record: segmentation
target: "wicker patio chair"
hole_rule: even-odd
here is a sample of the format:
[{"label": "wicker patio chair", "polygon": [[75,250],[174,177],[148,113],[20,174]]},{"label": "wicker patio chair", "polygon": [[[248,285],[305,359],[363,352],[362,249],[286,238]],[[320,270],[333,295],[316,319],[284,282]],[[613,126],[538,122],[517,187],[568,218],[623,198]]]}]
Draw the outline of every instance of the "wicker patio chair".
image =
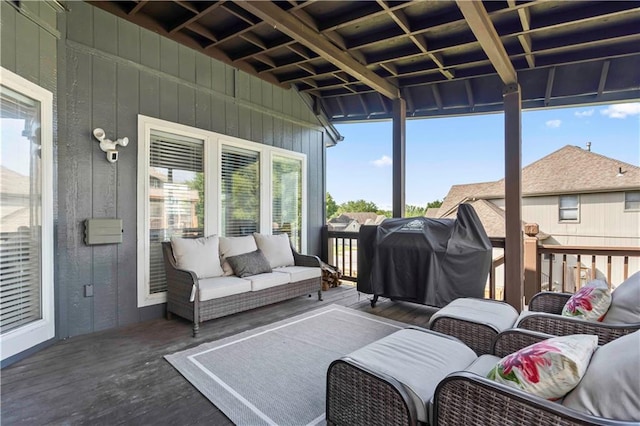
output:
[{"label": "wicker patio chair", "polygon": [[[520,328],[560,336],[575,334],[590,334],[599,336],[599,345],[603,345],[617,338],[640,330],[640,271],[628,278],[615,289],[612,294],[612,302],[603,322],[588,321],[561,315],[564,306],[572,294],[565,293],[543,292],[536,294],[530,301],[528,312],[522,314],[514,326]],[[611,321],[611,313],[622,304],[627,304],[635,314],[626,315],[632,322],[619,322],[619,314]]]}]

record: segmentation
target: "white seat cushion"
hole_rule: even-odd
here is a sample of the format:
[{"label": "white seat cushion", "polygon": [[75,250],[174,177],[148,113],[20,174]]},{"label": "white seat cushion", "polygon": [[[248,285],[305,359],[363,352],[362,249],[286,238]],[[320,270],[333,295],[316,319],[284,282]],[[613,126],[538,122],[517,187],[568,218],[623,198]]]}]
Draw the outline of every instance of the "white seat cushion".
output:
[{"label": "white seat cushion", "polygon": [[225,259],[228,257],[234,256],[256,251],[258,247],[253,236],[249,235],[248,236],[236,237],[220,237],[219,246],[219,254],[222,261],[222,268],[224,271],[224,275],[229,276],[235,274],[229,264]]},{"label": "white seat cushion", "polygon": [[271,268],[275,268],[285,266],[292,266],[295,264],[290,242],[287,234],[268,235],[255,233],[253,235],[258,248],[259,248],[270,263]]},{"label": "white seat cushion", "polygon": [[422,422],[427,422],[428,416],[428,405],[432,398],[436,387],[443,378],[452,372],[463,370],[477,358],[475,352],[459,341],[433,333],[410,329],[406,329],[395,332],[346,356],[372,370],[391,376],[400,382],[414,402],[417,409],[417,419]]},{"label": "white seat cushion", "polygon": [[290,281],[290,276],[281,273],[271,272],[248,276],[241,279],[251,282],[250,283],[251,289],[253,291],[257,291],[276,286],[289,283]]},{"label": "white seat cushion", "polygon": [[512,327],[518,317],[518,312],[511,306],[505,303],[488,300],[472,298],[460,298],[451,302],[432,316],[430,320],[430,324],[436,319],[441,316],[459,319],[493,327],[498,333]]},{"label": "white seat cushion", "polygon": [[281,267],[274,269],[274,272],[285,273],[290,275],[290,282],[296,282],[314,278],[321,277],[322,273],[320,268],[316,267],[292,266],[288,266],[284,267]]},{"label": "white seat cushion", "polygon": [[223,271],[220,265],[218,256],[219,246],[219,239],[217,235],[199,238],[185,238],[171,237],[171,243],[172,249],[176,264],[179,269],[188,270],[194,272],[198,278],[205,278],[223,276]]},{"label": "white seat cushion", "polygon": [[484,354],[486,355],[482,355],[473,361],[474,362],[463,370],[474,373],[483,377],[486,377],[490,370],[492,370],[500,359],[502,359],[498,357],[493,355]]},{"label": "white seat cushion", "polygon": [[203,279],[199,279],[200,297],[200,301],[205,301],[241,293],[251,291],[251,283],[244,279],[232,276],[221,276],[223,277],[218,277]]}]

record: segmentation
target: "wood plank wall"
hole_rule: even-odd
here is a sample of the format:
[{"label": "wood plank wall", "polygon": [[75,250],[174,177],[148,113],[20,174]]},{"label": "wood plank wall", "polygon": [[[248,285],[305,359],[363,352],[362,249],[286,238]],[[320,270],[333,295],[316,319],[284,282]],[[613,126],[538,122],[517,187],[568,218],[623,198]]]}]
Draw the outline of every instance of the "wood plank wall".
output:
[{"label": "wood plank wall", "polygon": [[[137,113],[217,132],[307,154],[308,161],[308,252],[320,254],[324,193],[324,131],[297,91],[278,88],[83,2],[66,2],[69,11],[57,15],[50,7],[36,2],[24,2],[60,33],[56,51],[56,38],[3,2],[2,7],[2,65],[56,93],[58,88],[60,101],[53,107],[59,123],[56,158],[57,162],[57,202],[56,279],[57,337],[63,338],[129,324],[161,316],[165,305],[138,308],[136,300],[137,170]],[[83,220],[93,217],[116,217],[124,219],[124,235],[122,245],[90,246],[83,244]],[[108,163],[92,136],[94,127],[102,127],[110,139],[129,136],[130,145],[119,149],[120,157],[116,164]],[[94,284],[94,297],[84,297],[85,284]]]}]

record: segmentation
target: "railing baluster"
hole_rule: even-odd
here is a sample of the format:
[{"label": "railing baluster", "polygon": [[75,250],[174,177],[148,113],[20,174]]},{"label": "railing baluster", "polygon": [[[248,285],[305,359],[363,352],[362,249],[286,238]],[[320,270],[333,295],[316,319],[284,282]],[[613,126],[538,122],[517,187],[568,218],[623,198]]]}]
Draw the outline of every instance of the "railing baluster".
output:
[{"label": "railing baluster", "polygon": [[624,279],[622,280],[626,280],[628,278],[629,268],[629,264],[628,266],[629,261],[629,257],[625,255],[624,260],[623,275]]},{"label": "railing baluster", "polygon": [[342,240],[342,271],[345,271],[345,239],[344,237],[340,240]]},{"label": "railing baluster", "polygon": [[579,290],[581,287],[581,269],[582,271],[581,262],[581,255],[577,255],[576,273],[575,282],[575,291]]},{"label": "railing baluster", "polygon": [[562,270],[562,292],[567,292],[566,285],[567,264],[567,258],[566,254],[563,255]]},{"label": "railing baluster", "polygon": [[607,281],[609,286],[611,286],[611,280],[612,260],[612,256],[607,256]]},{"label": "railing baluster", "polygon": [[349,274],[350,276],[353,275],[353,245],[352,247],[353,240],[351,237],[349,240]]},{"label": "railing baluster", "polygon": [[596,279],[596,273],[597,269],[596,264],[596,257],[594,254],[592,257],[591,274],[591,278],[592,280]]},{"label": "railing baluster", "polygon": [[548,286],[548,290],[550,291],[554,291],[553,286],[553,267],[555,255],[552,253],[548,253],[549,259],[549,268],[548,279],[549,281]]}]

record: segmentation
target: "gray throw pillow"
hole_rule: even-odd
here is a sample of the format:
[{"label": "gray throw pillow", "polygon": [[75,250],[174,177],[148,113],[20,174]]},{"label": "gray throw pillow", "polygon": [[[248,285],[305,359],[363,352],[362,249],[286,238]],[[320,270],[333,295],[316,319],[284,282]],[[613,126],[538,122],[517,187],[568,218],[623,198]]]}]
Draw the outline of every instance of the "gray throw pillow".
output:
[{"label": "gray throw pillow", "polygon": [[244,277],[264,273],[272,272],[269,262],[259,248],[258,250],[251,252],[234,256],[228,257],[226,259],[233,270],[236,276],[243,278]]}]

